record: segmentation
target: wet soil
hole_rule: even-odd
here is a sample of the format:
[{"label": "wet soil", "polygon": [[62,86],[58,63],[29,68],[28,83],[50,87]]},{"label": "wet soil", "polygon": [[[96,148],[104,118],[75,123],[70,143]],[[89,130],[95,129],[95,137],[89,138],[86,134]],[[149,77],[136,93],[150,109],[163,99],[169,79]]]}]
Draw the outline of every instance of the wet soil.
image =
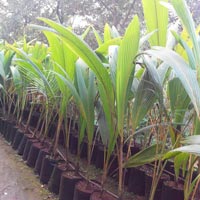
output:
[{"label": "wet soil", "polygon": [[1,136],[0,138],[0,200],[58,200],[55,195],[49,193],[45,186],[40,184],[38,177],[34,174],[33,170],[26,165],[22,159],[11,147]]}]

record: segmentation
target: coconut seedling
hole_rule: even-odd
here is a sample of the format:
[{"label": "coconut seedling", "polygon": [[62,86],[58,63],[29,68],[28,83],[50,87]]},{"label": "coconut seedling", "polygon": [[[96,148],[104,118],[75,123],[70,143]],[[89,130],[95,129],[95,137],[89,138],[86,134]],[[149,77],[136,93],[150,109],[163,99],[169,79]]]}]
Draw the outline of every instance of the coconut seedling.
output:
[{"label": "coconut seedling", "polygon": [[[166,114],[163,102],[163,92],[162,81],[159,72],[156,65],[151,60],[144,56],[142,56],[141,61],[142,66],[146,69],[140,81],[137,89],[134,96],[133,103],[131,131],[132,138],[135,134],[137,129],[141,128],[138,127],[140,122],[148,113],[153,107],[156,102],[159,104],[159,116]],[[150,45],[166,45],[166,37],[168,21],[168,10],[162,7],[159,1],[149,1],[143,0],[142,2],[147,30],[150,34],[149,41]],[[162,146],[158,140],[156,144],[148,147],[134,156],[127,155],[128,160],[125,165],[132,163],[134,166],[134,161],[136,166],[140,165],[139,163],[143,161],[147,163],[154,160],[159,160],[154,163],[160,164],[161,156],[164,150],[164,145]],[[156,181],[152,186],[152,191],[156,188]],[[154,192],[152,192],[151,195],[150,199],[154,199]],[[128,154],[129,154],[131,141],[130,139]],[[166,143],[165,142],[166,136],[162,144]],[[155,169],[158,169],[160,167],[155,166]],[[159,169],[156,174],[160,173]],[[159,126],[158,131],[162,126]],[[155,134],[158,136],[157,131]],[[149,5],[151,8],[153,9],[149,9]],[[145,160],[145,155],[147,156]],[[158,122],[161,124],[161,121]]]},{"label": "coconut seedling", "polygon": [[[25,66],[23,58],[19,55],[16,55],[16,56],[13,63],[12,69],[12,73],[15,87],[15,91],[17,96],[17,103],[15,111],[16,112],[18,117],[17,118],[20,124],[21,124],[23,119],[25,108],[30,109],[29,111],[30,111],[26,119],[25,132],[27,132],[30,124],[30,122],[34,109],[39,102],[39,92],[36,88],[33,83],[35,82],[34,77],[36,78],[32,72],[28,70]],[[36,43],[35,45],[31,45],[24,40],[23,43],[23,47],[22,47],[24,52],[30,55],[30,56],[33,60],[35,59],[40,64],[44,62],[47,54],[47,48],[44,44],[40,43]],[[41,94],[40,94],[41,97],[43,95]],[[19,48],[21,47],[20,45]]]},{"label": "coconut seedling", "polygon": [[[175,33],[173,34],[183,49],[184,53],[183,56],[180,51],[176,52],[168,49],[162,48],[151,50],[150,54],[160,59],[171,67],[180,81],[191,101],[194,107],[195,113],[195,117],[193,122],[194,126],[194,133],[198,133],[199,127],[199,97],[200,93],[199,86],[199,59],[200,59],[199,55],[200,49],[198,41],[199,37],[195,29],[195,24],[193,20],[190,12],[187,6],[185,1],[179,0],[177,1],[172,1],[171,3],[175,11],[179,17],[183,25],[185,30],[187,31],[188,37],[184,38],[183,35],[180,36]],[[184,191],[184,199],[188,199],[190,195],[192,190],[190,186],[193,188],[198,178],[192,183],[191,175],[193,167],[193,160],[190,156],[189,174],[185,182]],[[197,151],[194,145],[185,146],[174,150],[174,152],[184,152],[193,153]],[[170,8],[169,4],[163,4]],[[156,56],[155,52],[159,52]],[[187,41],[189,37],[189,42]]]},{"label": "coconut seedling", "polygon": [[[81,141],[82,143],[84,137],[86,137],[87,145],[87,165],[86,178],[86,182],[81,182],[77,184],[76,188],[79,188],[79,189],[76,190],[80,190],[84,192],[86,190],[93,191],[93,184],[91,184],[90,179],[90,174],[89,169],[91,162],[92,150],[94,134],[94,123],[95,119],[94,110],[96,95],[96,89],[95,78],[94,74],[87,66],[83,61],[79,60],[76,63],[76,75],[75,84],[70,79],[66,73],[64,78],[61,74],[55,73],[55,75],[62,81],[63,81],[70,90],[77,107],[79,108],[80,116],[79,124],[78,147],[78,161],[76,166],[75,175],[75,176],[79,175],[79,165],[80,149]],[[76,197],[76,192],[74,194]],[[80,188],[79,187],[81,184]]]},{"label": "coconut seedling", "polygon": [[[46,19],[41,19],[44,21],[54,29],[59,36],[71,50],[83,60],[87,65],[95,73],[97,80],[97,86],[101,102],[104,112],[106,121],[108,126],[110,137],[111,145],[109,145],[110,149],[111,149],[108,155],[112,155],[111,154],[117,141],[117,137],[119,136],[118,150],[119,160],[119,175],[119,195],[122,199],[123,171],[123,143],[124,130],[125,114],[127,111],[127,106],[132,84],[135,71],[135,66],[134,59],[138,52],[139,44],[139,25],[138,18],[134,17],[128,28],[122,41],[119,49],[117,61],[116,76],[116,82],[111,79],[110,75],[101,60],[96,56],[92,50],[75,35],[71,31],[67,30],[62,26],[51,21]],[[62,78],[71,89],[75,91],[72,85],[70,85],[69,81]],[[74,95],[74,97],[78,98],[78,94]],[[84,108],[80,107],[80,112],[82,109]],[[53,31],[49,29],[45,30]],[[109,157],[106,158],[109,160]]]},{"label": "coconut seedling", "polygon": [[1,92],[2,93],[1,98],[2,111],[5,118],[8,114],[9,115],[13,101],[12,96],[13,90],[11,76],[10,69],[13,57],[14,57],[14,52],[10,50],[8,50],[4,47],[5,48],[0,51],[0,68],[1,68],[0,72],[0,76]]},{"label": "coconut seedling", "polygon": [[[31,92],[33,96],[37,96],[37,103],[39,103],[43,108],[41,114],[43,123],[39,136],[43,136],[43,140],[46,139],[48,133],[49,127],[49,125],[52,119],[54,107],[55,99],[57,88],[56,82],[51,74],[47,69],[50,69],[51,66],[49,62],[44,62],[44,57],[42,60],[38,59],[36,59],[30,55],[29,55],[24,51],[11,45],[8,47],[15,51],[19,58],[15,61],[24,80],[26,80],[28,84],[26,89],[25,91]],[[40,123],[40,120],[37,122]]]},{"label": "coconut seedling", "polygon": [[[70,78],[71,81],[74,81],[75,75],[75,64],[78,58],[78,56],[71,51],[63,41],[63,40],[56,35],[56,34],[49,31],[44,31],[44,33],[48,40],[50,46],[50,50],[51,56],[53,63],[53,72],[54,72],[63,76],[64,77]],[[54,151],[55,153],[58,145],[58,143],[59,137],[62,125],[63,125],[64,134],[65,138],[66,161],[67,163],[68,161],[69,139],[70,134],[72,115],[75,113],[67,113],[68,111],[67,109],[71,100],[71,95],[72,97],[71,91],[62,80],[56,76],[56,81],[57,81],[60,92],[60,98],[58,98],[57,107],[58,119],[58,123],[54,141]],[[87,35],[89,28],[80,36],[84,39]]]},{"label": "coconut seedling", "polygon": [[[41,19],[44,21],[54,29],[62,40],[63,40],[70,50],[74,52],[78,56],[79,56],[88,67],[94,72],[96,76],[96,82],[100,97],[102,97],[101,101],[103,108],[106,112],[105,116],[109,126],[109,131],[110,135],[115,135],[114,129],[115,125],[115,120],[113,115],[114,105],[114,95],[111,81],[107,70],[102,62],[92,49],[88,47],[86,43],[85,43],[78,37],[70,31],[52,21],[45,19]],[[92,128],[94,125],[94,120],[91,120],[92,114],[89,119],[85,113],[89,112],[88,107],[87,106],[94,108],[94,103],[89,105],[86,103],[82,104],[81,101],[85,102],[86,100],[84,96],[87,92],[83,92],[79,94],[74,93],[75,89],[73,87],[75,86],[70,86],[68,81],[66,83],[72,92],[80,111],[82,116],[83,128],[85,124],[87,135],[90,141],[89,144],[89,148],[91,151],[91,147],[93,138],[93,133],[94,129]],[[91,153],[88,151],[88,159],[89,163],[91,158]],[[81,87],[81,84],[77,84],[78,87]],[[110,147],[114,148],[113,143]],[[88,130],[90,131],[88,136]],[[77,95],[81,95],[79,98],[79,96]],[[84,98],[81,100],[80,98]],[[91,97],[89,100],[91,101]],[[92,89],[92,87],[89,88]],[[94,111],[89,111],[94,112]],[[114,140],[109,140],[112,141]]]},{"label": "coconut seedling", "polygon": [[[117,140],[117,136],[120,135],[121,134],[120,139],[121,137],[119,152],[120,179],[119,190],[119,195],[122,196],[122,188],[123,180],[122,182],[123,170],[123,129],[124,113],[126,109],[128,95],[127,88],[130,92],[130,87],[133,79],[132,75],[134,74],[134,66],[133,60],[137,53],[139,44],[139,23],[137,17],[135,17],[127,29],[127,33],[123,42],[118,59],[118,66],[117,79],[116,86],[118,89],[118,93],[116,90],[116,94],[118,94],[118,101],[119,110],[117,114],[115,103],[115,97],[113,84],[109,74],[107,70],[99,59],[86,44],[82,42],[79,38],[69,31],[65,30],[62,26],[55,23],[51,21],[46,19],[41,19],[44,21],[58,32],[57,34],[59,35],[70,49],[82,59],[95,74],[97,78],[97,85],[102,105],[105,115],[106,120],[108,125],[110,137],[110,148],[107,159],[109,162],[109,157],[113,150]],[[119,135],[119,130],[116,129],[116,121],[120,117],[120,133]],[[120,91],[122,94],[123,102],[121,102],[120,95]],[[126,74],[130,75],[128,80]],[[122,82],[124,84],[123,87],[121,86]],[[127,73],[124,73],[125,68]],[[128,52],[126,51],[128,46]],[[80,110],[84,109],[80,107]],[[121,69],[121,74],[119,73]]]}]

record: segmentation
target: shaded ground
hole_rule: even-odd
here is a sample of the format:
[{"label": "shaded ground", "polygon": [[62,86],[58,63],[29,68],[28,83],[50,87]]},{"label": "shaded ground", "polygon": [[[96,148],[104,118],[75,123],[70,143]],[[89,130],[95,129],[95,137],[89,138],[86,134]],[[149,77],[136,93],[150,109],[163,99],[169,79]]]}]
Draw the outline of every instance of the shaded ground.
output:
[{"label": "shaded ground", "polygon": [[43,185],[40,184],[39,180],[35,175],[32,169],[31,169],[22,161],[21,157],[17,155],[10,145],[6,143],[4,139],[0,136],[0,200],[53,200],[57,200],[54,195],[48,192]]}]

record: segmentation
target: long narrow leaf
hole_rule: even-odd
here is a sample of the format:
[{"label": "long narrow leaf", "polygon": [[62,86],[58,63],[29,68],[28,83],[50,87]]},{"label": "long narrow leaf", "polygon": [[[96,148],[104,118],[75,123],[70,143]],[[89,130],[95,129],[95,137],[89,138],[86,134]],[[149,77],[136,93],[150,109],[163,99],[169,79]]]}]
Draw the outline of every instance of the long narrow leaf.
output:
[{"label": "long narrow leaf", "polygon": [[161,158],[162,156],[162,154],[157,154],[157,147],[158,149],[157,145],[153,145],[145,149],[130,157],[126,163],[125,163],[124,167],[127,168],[135,167],[150,163],[156,160]]},{"label": "long narrow leaf", "polygon": [[[167,9],[163,6],[160,4],[160,0],[142,0],[143,9],[144,11],[144,15],[148,32],[157,31],[151,37],[149,40],[150,40],[150,44],[153,46],[157,45],[164,46],[166,45],[167,28],[168,24],[168,9]],[[166,3],[169,0],[165,0]]]},{"label": "long narrow leaf", "polygon": [[124,121],[125,110],[127,105],[129,93],[131,88],[135,66],[133,62],[138,51],[139,43],[140,28],[139,27],[139,21],[137,16],[135,16],[132,21],[129,25],[127,29],[118,52],[117,70],[116,79],[116,87],[117,105],[118,127],[118,129],[120,133],[123,131]]},{"label": "long narrow leaf", "polygon": [[153,56],[158,58],[162,60],[171,67],[172,67],[176,74],[179,78],[186,91],[192,102],[199,118],[200,118],[200,89],[195,72],[195,71],[191,69],[181,56],[180,56],[175,52],[171,50],[165,48],[157,47],[156,50],[147,50],[146,53]]}]

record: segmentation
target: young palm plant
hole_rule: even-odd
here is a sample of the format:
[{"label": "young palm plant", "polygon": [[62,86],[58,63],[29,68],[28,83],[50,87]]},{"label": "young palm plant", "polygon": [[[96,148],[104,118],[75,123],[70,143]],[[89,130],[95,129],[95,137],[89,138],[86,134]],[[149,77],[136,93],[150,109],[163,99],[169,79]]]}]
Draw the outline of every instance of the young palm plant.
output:
[{"label": "young palm plant", "polygon": [[[178,15],[183,24],[184,28],[187,32],[190,39],[190,43],[186,40],[181,36],[174,33],[175,38],[180,44],[184,50],[186,57],[179,54],[181,52],[176,52],[168,49],[157,47],[152,50],[148,51],[149,54],[158,58],[168,65],[172,68],[179,79],[186,92],[190,99],[194,107],[195,113],[194,132],[198,133],[199,125],[199,112],[200,114],[199,105],[200,90],[199,85],[199,64],[200,59],[199,55],[200,55],[199,37],[196,32],[195,25],[190,12],[184,0],[173,0],[171,2],[174,9]],[[191,178],[185,180],[185,199],[188,199],[191,192],[192,191],[190,185],[194,187],[194,184],[190,184],[191,182]],[[187,152],[186,151],[190,153],[195,152],[195,147],[194,149],[192,145],[187,148],[187,146],[181,147],[173,151]],[[189,170],[190,173],[191,169],[194,164],[191,164]],[[163,4],[170,8],[172,7],[168,4]],[[191,156],[190,160],[193,158]],[[191,177],[191,173],[189,176]]]},{"label": "young palm plant", "polygon": [[0,76],[1,94],[1,100],[2,110],[4,117],[10,117],[6,115],[9,115],[8,111],[10,111],[10,109],[7,109],[11,107],[13,101],[12,100],[12,96],[13,90],[11,78],[11,73],[10,69],[13,57],[14,57],[14,52],[9,50],[6,50],[5,46],[0,52]]},{"label": "young palm plant", "polygon": [[[92,150],[94,134],[94,120],[95,122],[94,107],[95,103],[96,95],[95,77],[93,72],[87,68],[85,66],[82,61],[78,60],[76,64],[76,82],[77,88],[67,74],[65,74],[65,77],[58,73],[55,74],[60,78],[60,80],[64,82],[69,89],[70,89],[77,106],[78,107],[80,112],[81,118],[80,131],[81,129],[79,136],[79,146],[83,139],[85,130],[86,129],[87,140],[88,144],[87,151],[87,163],[88,167],[87,168],[88,170],[91,163]],[[87,170],[88,179],[89,181],[89,173]],[[79,149],[78,151],[78,155],[80,153]]]},{"label": "young palm plant", "polygon": [[[116,137],[115,130],[115,108],[114,97],[114,93],[112,83],[107,70],[102,62],[86,43],[74,34],[69,30],[62,26],[52,21],[45,19],[41,19],[44,21],[54,29],[49,29],[44,27],[41,29],[49,30],[47,31],[56,32],[53,30],[56,30],[59,36],[68,47],[71,51],[72,51],[84,61],[90,69],[92,69],[95,74],[97,78],[97,85],[99,92],[101,100],[101,101],[109,129],[108,133],[110,138],[110,142],[108,146],[109,147],[107,152],[108,152],[106,160],[109,160],[109,156],[110,156],[113,150],[115,145],[115,140],[112,138]],[[83,109],[81,106],[80,111],[81,113]],[[80,103],[82,102],[78,102],[78,106]],[[72,90],[71,86],[70,89]]]},{"label": "young palm plant", "polygon": [[[63,43],[63,41],[54,34],[50,32],[44,32],[44,33],[48,40],[50,46],[50,50],[51,56],[53,63],[53,71],[65,77],[65,73],[72,80],[74,80],[75,62],[77,60],[77,56],[70,51],[69,50],[67,46]],[[66,162],[68,159],[69,139],[69,135],[70,127],[68,127],[69,121],[68,122],[67,109],[71,96],[71,91],[66,86],[63,82],[63,81],[56,77],[57,84],[61,94],[60,98],[57,98],[57,105],[58,121],[54,142],[54,151],[55,153],[58,146],[58,144],[59,138],[62,125],[64,124],[64,128],[66,141]]]},{"label": "young palm plant", "polygon": [[[50,50],[51,56],[53,63],[53,71],[65,77],[67,76],[69,78],[73,81],[75,76],[75,64],[78,58],[78,56],[72,52],[60,38],[54,33],[46,31],[44,31],[44,33],[48,40],[50,46]],[[69,104],[72,95],[70,89],[68,89],[63,81],[56,77],[56,80],[61,93],[61,98],[59,98],[58,105],[57,104],[58,122],[57,129],[56,131],[54,145],[54,152],[56,151],[58,144],[58,143],[61,127],[64,121],[65,140],[66,146],[66,162],[68,159],[69,139],[70,131],[70,126],[71,124],[68,118],[68,116],[70,116],[74,113],[67,113],[67,108]],[[85,29],[87,30],[82,34],[82,38],[86,37],[87,33],[88,33],[89,29]]]},{"label": "young palm plant", "polygon": [[[110,144],[108,150],[108,154],[107,158],[108,160],[115,146],[117,137],[119,136],[118,150],[120,175],[119,176],[119,195],[122,199],[123,171],[123,145],[125,113],[127,112],[127,106],[135,69],[134,57],[135,57],[138,51],[139,43],[139,25],[138,18],[134,17],[127,30],[118,52],[116,71],[116,81],[113,82],[109,75],[107,70],[99,59],[86,44],[82,41],[70,31],[66,29],[62,26],[51,21],[46,19],[41,19],[53,28],[54,30],[47,28],[42,27],[47,31],[56,32],[59,36],[72,51],[77,55],[92,69],[95,74],[97,78],[97,85],[99,92],[102,105],[109,130],[110,140]],[[116,106],[115,108],[115,94],[116,96]],[[69,82],[68,85],[69,88]]]},{"label": "young palm plant", "polygon": [[23,78],[23,80],[27,80],[28,84],[23,92],[23,93],[27,91],[37,98],[38,102],[36,103],[40,103],[44,109],[43,108],[44,113],[43,117],[43,125],[40,131],[40,136],[43,135],[44,140],[47,136],[49,128],[49,125],[52,119],[53,114],[53,110],[56,96],[56,92],[58,91],[55,79],[47,69],[48,68],[50,69],[51,65],[48,63],[40,61],[40,59],[35,59],[32,55],[34,54],[29,54],[29,55],[24,51],[11,45],[8,45],[8,47],[15,51],[19,58],[16,58],[15,62],[17,67]]}]

